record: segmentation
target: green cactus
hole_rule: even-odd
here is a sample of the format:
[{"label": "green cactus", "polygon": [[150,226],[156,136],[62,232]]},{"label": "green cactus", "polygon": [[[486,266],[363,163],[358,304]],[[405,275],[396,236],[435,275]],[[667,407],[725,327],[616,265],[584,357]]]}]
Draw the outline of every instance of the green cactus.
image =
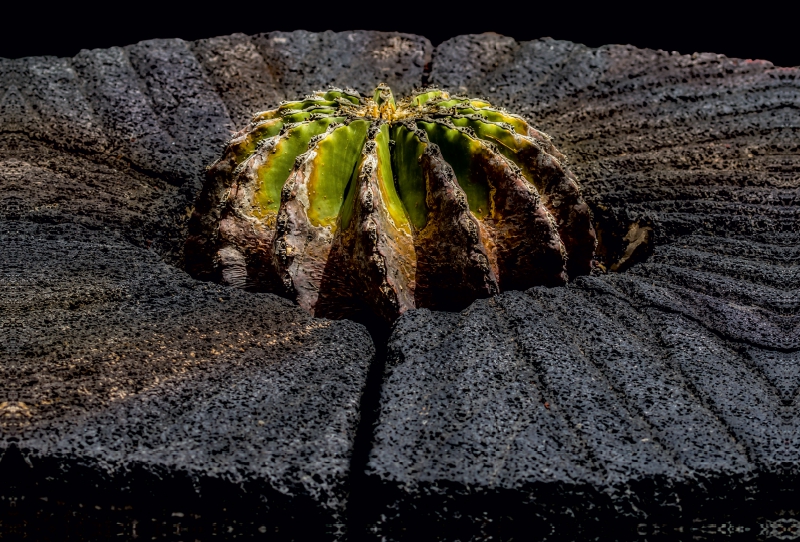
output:
[{"label": "green cactus", "polygon": [[348,317],[366,310],[390,322],[407,309],[419,307],[448,310],[463,308],[475,299],[507,290],[565,283],[568,275],[589,273],[596,242],[590,214],[573,177],[547,135],[532,128],[523,118],[493,107],[486,101],[451,96],[439,89],[425,89],[396,102],[389,87],[380,84],[370,99],[350,90],[331,89],[256,115],[250,125],[232,138],[221,159],[212,165],[192,217],[186,249],[187,269],[194,275],[250,289],[275,292],[293,299],[317,316]]}]

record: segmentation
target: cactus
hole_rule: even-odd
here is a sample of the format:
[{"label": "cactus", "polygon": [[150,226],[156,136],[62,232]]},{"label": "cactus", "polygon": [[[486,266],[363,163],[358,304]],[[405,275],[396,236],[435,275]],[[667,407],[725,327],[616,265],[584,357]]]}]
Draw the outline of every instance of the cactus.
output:
[{"label": "cactus", "polygon": [[590,214],[573,177],[547,135],[531,127],[523,118],[491,106],[487,101],[456,97],[437,89],[425,89],[397,102],[388,87],[380,84],[370,98],[351,90],[331,89],[256,115],[250,125],[235,135],[219,160],[208,169],[207,179],[193,213],[186,248],[187,269],[196,276],[254,290],[274,292],[293,299],[316,316],[339,318],[366,312],[391,321],[411,307],[458,311],[474,300],[507,290],[566,283],[568,275],[589,273],[596,242]]}]

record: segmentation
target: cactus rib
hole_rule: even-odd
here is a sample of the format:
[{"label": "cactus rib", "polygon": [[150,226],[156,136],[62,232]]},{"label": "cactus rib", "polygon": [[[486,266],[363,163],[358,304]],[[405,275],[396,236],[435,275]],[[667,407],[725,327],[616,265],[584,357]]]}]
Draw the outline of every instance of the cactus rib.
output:
[{"label": "cactus rib", "polygon": [[448,310],[460,310],[473,300],[507,290],[566,283],[567,276],[589,272],[596,243],[591,218],[576,181],[548,136],[531,127],[526,120],[475,98],[453,97],[443,90],[428,87],[397,101],[387,85],[379,85],[369,98],[352,91],[333,88],[255,115],[250,125],[233,136],[221,158],[208,169],[207,179],[192,216],[186,248],[187,269],[194,275],[250,289],[277,293],[291,298],[316,316],[343,318],[366,312],[391,321],[408,309],[419,307]]}]

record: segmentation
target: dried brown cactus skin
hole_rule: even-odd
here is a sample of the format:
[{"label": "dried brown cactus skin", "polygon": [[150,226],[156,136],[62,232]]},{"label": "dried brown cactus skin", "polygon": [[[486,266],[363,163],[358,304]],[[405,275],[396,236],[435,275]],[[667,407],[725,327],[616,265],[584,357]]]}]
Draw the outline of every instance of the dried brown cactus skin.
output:
[{"label": "dried brown cactus skin", "polygon": [[497,276],[494,265],[490,265],[491,250],[488,246],[490,239],[482,225],[469,210],[467,198],[457,181],[453,170],[445,161],[437,147],[430,144],[420,158],[427,190],[426,202],[429,210],[428,223],[417,234],[415,241],[417,256],[417,287],[414,300],[418,306],[448,310],[459,309],[464,300],[486,297],[499,293]]},{"label": "dried brown cactus skin", "polygon": [[452,97],[438,89],[423,89],[397,103],[386,85],[380,85],[369,99],[351,90],[331,89],[256,115],[250,125],[234,136],[220,159],[208,169],[207,179],[192,215],[185,253],[187,270],[195,276],[253,290],[274,292],[292,299],[317,317],[344,318],[367,312],[389,322],[410,308],[423,307],[440,310],[461,310],[474,300],[507,290],[565,284],[569,276],[590,272],[597,240],[588,207],[581,197],[578,184],[547,135],[530,127],[526,121],[480,100]]},{"label": "dried brown cactus skin", "polygon": [[381,173],[381,163],[375,138],[388,137],[387,124],[374,126],[374,132],[365,146],[364,155],[358,167],[358,192],[354,193],[352,218],[335,240],[326,281],[321,288],[321,298],[317,308],[320,313],[332,318],[343,317],[365,310],[366,305],[360,298],[370,299],[372,310],[385,319],[390,320],[403,309],[414,307],[416,260],[414,242],[408,220],[397,223],[385,212],[387,196]]}]

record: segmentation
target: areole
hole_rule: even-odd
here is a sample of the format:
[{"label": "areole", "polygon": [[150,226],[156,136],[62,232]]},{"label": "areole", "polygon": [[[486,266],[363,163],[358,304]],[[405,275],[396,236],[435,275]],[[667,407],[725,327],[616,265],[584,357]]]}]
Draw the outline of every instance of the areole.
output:
[{"label": "areole", "polygon": [[580,194],[578,184],[547,135],[531,127],[526,120],[475,98],[453,97],[441,89],[423,89],[396,102],[388,86],[379,85],[370,98],[351,90],[330,89],[255,115],[250,125],[232,137],[221,159],[208,168],[207,180],[193,212],[186,248],[187,268],[193,275],[259,291],[270,291],[293,299],[316,316],[347,317],[366,311],[389,321],[413,307],[458,311],[476,299],[507,290],[565,283],[568,276],[589,273],[596,243],[590,212]]}]

